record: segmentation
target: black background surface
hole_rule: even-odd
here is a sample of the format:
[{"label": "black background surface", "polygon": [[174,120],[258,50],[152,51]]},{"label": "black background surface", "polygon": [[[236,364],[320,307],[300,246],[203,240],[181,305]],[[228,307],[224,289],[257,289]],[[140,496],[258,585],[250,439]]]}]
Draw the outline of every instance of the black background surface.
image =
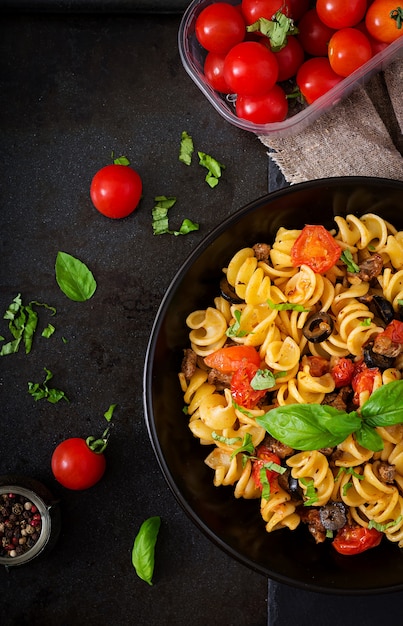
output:
[{"label": "black background surface", "polygon": [[[144,358],[151,327],[163,295],[183,260],[211,229],[241,206],[267,192],[285,182],[268,162],[265,148],[256,137],[228,125],[215,113],[181,68],[176,41],[180,15],[166,15],[177,8],[174,3],[161,7],[164,14],[140,15],[122,1],[113,16],[107,13],[111,3],[77,5],[73,2],[54,2],[61,14],[50,14],[48,2],[33,3],[39,13],[29,13],[30,2],[13,3],[24,12],[9,13],[11,2],[3,2],[0,20],[0,312],[4,311],[18,292],[26,305],[31,299],[57,307],[54,319],[40,309],[40,329],[50,321],[56,326],[55,335],[47,341],[37,334],[31,354],[18,353],[0,359],[1,424],[0,429],[0,474],[26,474],[44,482],[59,500],[63,526],[57,544],[44,558],[21,568],[0,569],[0,615],[4,626],[158,625],[212,624],[250,626],[304,624],[375,624],[385,613],[385,598],[336,598],[309,594],[269,582],[263,577],[230,558],[202,535],[180,509],[164,481],[150,445],[143,417],[142,384]],[[117,403],[115,423],[107,452],[107,471],[101,482],[86,492],[70,492],[54,482],[49,461],[54,448],[64,437],[100,435],[105,426],[103,414],[111,403]],[[111,152],[125,154],[144,179],[144,195],[136,212],[124,220],[110,220],[97,213],[89,199],[89,185],[96,170],[110,162]],[[54,263],[59,249],[76,256],[89,266],[99,284],[91,301],[76,304],[65,297],[55,282]],[[131,563],[132,542],[143,520],[152,515],[161,515],[162,523],[156,549],[154,584],[151,588],[137,577]],[[169,217],[174,229],[187,217],[200,223],[200,231],[183,237],[152,236],[151,213],[156,195],[173,195],[179,198]],[[192,134],[196,150],[207,152],[227,166],[216,189],[209,189],[196,159],[189,168],[177,160],[181,131]],[[53,372],[52,385],[63,389],[71,402],[35,402],[27,393],[27,382],[43,382],[45,366]],[[386,597],[389,611],[399,605],[401,594]],[[7,323],[1,320],[0,334],[7,337]]]}]

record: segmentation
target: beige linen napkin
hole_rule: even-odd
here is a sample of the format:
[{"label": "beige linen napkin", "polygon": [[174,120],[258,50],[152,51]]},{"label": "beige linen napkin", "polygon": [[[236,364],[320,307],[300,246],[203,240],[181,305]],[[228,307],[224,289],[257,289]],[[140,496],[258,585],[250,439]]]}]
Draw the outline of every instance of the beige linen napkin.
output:
[{"label": "beige linen napkin", "polygon": [[299,134],[284,138],[271,138],[265,134],[259,137],[260,141],[270,149],[270,156],[280,169],[288,182],[295,183],[318,178],[357,175],[389,178],[403,180],[402,134],[403,130],[403,60],[399,59],[387,67],[385,71],[372,77],[365,87],[359,87],[347,98],[338,104],[334,109],[318,118],[313,124]]}]

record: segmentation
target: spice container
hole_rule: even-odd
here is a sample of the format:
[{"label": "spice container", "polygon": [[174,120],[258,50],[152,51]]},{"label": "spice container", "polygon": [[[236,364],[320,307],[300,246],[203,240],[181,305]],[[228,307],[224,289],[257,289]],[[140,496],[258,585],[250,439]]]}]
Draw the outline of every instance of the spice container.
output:
[{"label": "spice container", "polygon": [[18,476],[1,476],[0,481],[0,565],[11,566],[26,564],[53,547],[60,530],[60,511],[57,503],[48,489],[41,483],[31,478]]},{"label": "spice container", "polygon": [[[195,24],[198,16],[203,9],[212,4],[212,0],[193,0],[183,15],[178,34],[178,46],[181,60],[185,70],[216,111],[228,122],[241,129],[260,135],[266,135],[272,137],[285,137],[300,133],[323,114],[329,111],[358,87],[363,85],[376,73],[383,70],[395,59],[403,57],[403,37],[399,38],[373,57],[363,65],[311,104],[291,112],[285,121],[263,124],[256,124],[236,116],[234,104],[236,98],[235,94],[223,95],[218,93],[208,84],[203,71],[205,57],[207,53],[197,41],[195,33]],[[241,0],[225,0],[231,4],[239,5]]]}]

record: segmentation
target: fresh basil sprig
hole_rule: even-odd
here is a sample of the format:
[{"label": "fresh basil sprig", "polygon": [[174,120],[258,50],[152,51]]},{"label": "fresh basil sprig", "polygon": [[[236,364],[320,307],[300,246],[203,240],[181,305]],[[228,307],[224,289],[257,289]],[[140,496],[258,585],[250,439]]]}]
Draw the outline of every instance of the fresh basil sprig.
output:
[{"label": "fresh basil sprig", "polygon": [[56,276],[56,280],[63,293],[70,299],[78,302],[82,302],[90,299],[96,290],[97,285],[92,273],[86,265],[78,259],[67,253],[59,251],[57,255],[55,267]]},{"label": "fresh basil sprig", "polygon": [[135,539],[132,551],[132,563],[139,577],[150,585],[152,585],[152,578],[154,570],[155,556],[155,547],[160,527],[161,519],[158,515],[147,519],[143,522]]},{"label": "fresh basil sprig", "polygon": [[354,434],[359,444],[372,451],[379,451],[383,449],[383,440],[374,428],[395,425],[403,422],[403,379],[389,383],[378,388],[362,406],[359,413],[354,411],[348,413],[327,405],[313,404],[294,404],[277,407],[256,418],[256,422],[264,428],[271,435],[286,445],[299,450],[316,450],[327,447],[334,447],[346,439],[350,434]]}]

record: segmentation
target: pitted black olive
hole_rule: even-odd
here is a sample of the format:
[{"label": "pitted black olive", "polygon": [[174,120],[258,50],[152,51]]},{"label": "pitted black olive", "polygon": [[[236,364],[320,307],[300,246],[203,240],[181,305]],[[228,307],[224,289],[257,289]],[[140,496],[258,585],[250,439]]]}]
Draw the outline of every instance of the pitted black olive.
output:
[{"label": "pitted black olive", "polygon": [[234,288],[230,285],[225,277],[223,277],[220,282],[220,289],[222,297],[228,301],[233,304],[238,304],[242,302],[242,300],[236,293]]},{"label": "pitted black olive", "polygon": [[325,312],[318,312],[308,318],[303,328],[303,333],[306,338],[309,341],[313,343],[318,343],[323,341],[329,337],[333,331],[334,323],[330,315]]},{"label": "pitted black olive", "polygon": [[335,502],[330,502],[324,506],[320,508],[319,512],[320,518],[322,524],[326,530],[334,531],[340,529],[347,523],[346,507],[343,502],[337,502],[333,501]]},{"label": "pitted black olive", "polygon": [[372,302],[373,307],[373,311],[386,325],[390,323],[395,317],[395,312],[391,303],[383,297],[378,295],[373,295]]},{"label": "pitted black olive", "polygon": [[367,367],[372,368],[379,368],[380,370],[384,370],[393,367],[394,361],[395,361],[394,357],[390,357],[382,354],[376,353],[373,350],[373,341],[364,346],[363,351],[364,361]]}]

